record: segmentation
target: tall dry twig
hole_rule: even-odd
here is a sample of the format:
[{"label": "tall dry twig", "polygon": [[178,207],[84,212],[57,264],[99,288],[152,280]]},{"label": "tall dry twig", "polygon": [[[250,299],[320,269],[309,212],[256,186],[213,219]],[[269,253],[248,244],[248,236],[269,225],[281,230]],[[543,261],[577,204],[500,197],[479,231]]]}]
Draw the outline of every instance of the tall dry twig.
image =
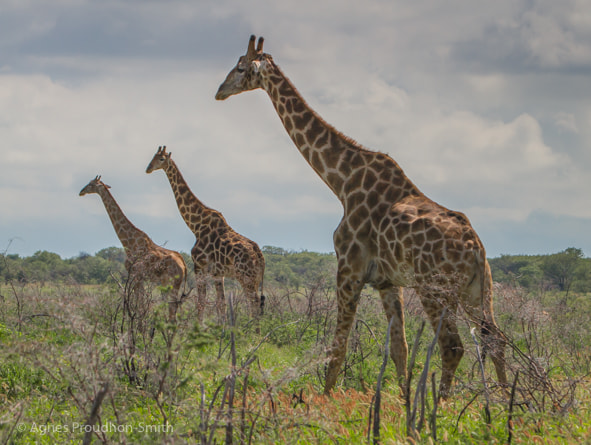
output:
[{"label": "tall dry twig", "polygon": [[510,396],[509,409],[507,421],[508,435],[507,444],[510,445],[512,441],[513,426],[512,415],[513,411],[515,394],[519,373],[517,370],[515,377],[512,387]]},{"label": "tall dry twig", "polygon": [[[407,436],[414,437],[417,435],[417,429],[419,432],[422,428],[422,425],[424,421],[424,406],[427,383],[427,379],[429,370],[431,357],[437,342],[444,318],[448,309],[444,307],[433,339],[428,349],[424,367],[418,382],[412,409],[409,418],[407,418]],[[421,410],[421,418],[418,427],[415,426],[418,403],[419,403],[419,397],[422,401]]]},{"label": "tall dry twig", "polygon": [[381,399],[381,393],[382,383],[388,359],[389,351],[390,335],[394,317],[392,317],[388,325],[384,348],[384,356],[377,382],[375,396],[374,395],[375,404],[373,426],[373,443],[378,445],[380,434],[380,421]]},{"label": "tall dry twig", "polygon": [[83,440],[83,445],[88,445],[92,442],[93,426],[98,420],[98,413],[103,400],[108,391],[109,387],[109,383],[106,381],[98,392],[94,400],[91,410],[90,414],[84,426],[90,428],[85,428],[85,432]]},{"label": "tall dry twig", "polygon": [[411,385],[413,373],[412,370],[413,370],[420,341],[426,322],[423,320],[420,325],[416,335],[407,369],[407,378],[405,384],[404,392],[406,413],[406,422],[407,436],[414,437],[415,432],[414,429],[414,421],[411,425]]},{"label": "tall dry twig", "polygon": [[488,391],[488,387],[486,381],[484,366],[480,349],[478,342],[475,335],[475,329],[473,326],[470,330],[470,333],[476,347],[476,353],[481,373],[481,376],[483,384],[483,391],[485,398],[485,414],[486,422],[489,427],[491,423],[490,404],[490,400]]}]

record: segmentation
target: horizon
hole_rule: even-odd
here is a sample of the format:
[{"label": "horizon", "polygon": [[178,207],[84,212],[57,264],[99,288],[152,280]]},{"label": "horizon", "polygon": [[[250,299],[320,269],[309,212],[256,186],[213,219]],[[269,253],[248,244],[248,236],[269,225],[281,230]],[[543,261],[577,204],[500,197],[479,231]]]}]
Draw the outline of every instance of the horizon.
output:
[{"label": "horizon", "polygon": [[[10,255],[18,255],[19,258],[26,258],[31,257],[40,252],[46,252],[59,255],[62,260],[68,260],[78,258],[86,255],[95,256],[102,250],[113,248],[117,248],[124,250],[123,246],[119,245],[113,245],[104,247],[92,253],[84,251],[81,251],[77,254],[69,256],[64,256],[56,252],[45,250],[38,250],[28,255],[23,255],[11,251],[9,245],[4,251],[0,251],[0,254],[9,256]],[[334,251],[318,251],[307,249],[301,249],[297,250],[293,249],[287,249],[281,246],[267,245],[259,246],[263,252],[265,248],[280,249],[289,254],[295,254],[308,252],[323,255],[336,255]],[[505,254],[503,253],[494,257],[487,254],[487,259],[495,259],[504,256],[542,256],[558,254],[570,248],[580,249],[576,246],[569,246],[555,252],[524,254]],[[178,250],[179,253],[184,254],[190,257],[191,255],[190,251]],[[591,257],[586,256],[583,251],[583,258],[591,258]]]}]

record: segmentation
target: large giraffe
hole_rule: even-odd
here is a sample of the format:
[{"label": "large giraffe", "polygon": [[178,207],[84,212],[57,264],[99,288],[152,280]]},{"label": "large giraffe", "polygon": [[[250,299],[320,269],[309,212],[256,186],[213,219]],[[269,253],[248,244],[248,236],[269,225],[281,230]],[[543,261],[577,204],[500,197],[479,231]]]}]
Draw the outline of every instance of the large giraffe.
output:
[{"label": "large giraffe", "polygon": [[118,237],[125,250],[126,256],[125,267],[131,279],[132,275],[139,283],[145,280],[163,286],[166,290],[169,308],[169,321],[175,321],[177,309],[182,302],[183,296],[181,286],[186,285],[187,269],[184,259],[178,252],[161,247],[153,242],[148,235],[132,224],[122,211],[109,190],[110,186],[102,182],[100,176],[96,176],[78,194],[82,196],[93,193],[98,194],[101,198]]},{"label": "large giraffe", "polygon": [[334,339],[330,350],[324,393],[329,393],[335,384],[346,353],[348,337],[355,315],[362,288],[366,283],[378,290],[388,320],[393,319],[390,354],[396,366],[399,383],[406,395],[407,359],[407,343],[405,338],[402,287],[415,288],[434,329],[443,313],[441,332],[438,339],[442,357],[441,396],[448,396],[455,371],[463,354],[463,347],[456,327],[455,316],[458,307],[462,307],[473,321],[480,324],[485,344],[491,352],[499,382],[506,383],[503,343],[503,337],[494,320],[492,300],[492,279],[483,244],[465,215],[447,209],[428,198],[410,181],[396,162],[386,154],[368,150],[332,127],[310,108],[291,82],[274,62],[271,56],[263,52],[263,38],[259,39],[255,50],[255,36],[251,36],[246,55],[241,56],[217,91],[216,99],[222,100],[245,91],[260,88],[267,92],[288,134],[308,163],[341,201],[345,215],[334,233],[334,245],[338,261],[337,278],[338,313]]},{"label": "large giraffe", "polygon": [[[195,244],[191,251],[198,283],[198,306],[201,319],[206,296],[205,276],[209,275],[213,277],[217,293],[217,305],[218,319],[223,320],[225,315],[224,277],[235,278],[240,284],[250,304],[251,316],[256,319],[262,311],[264,300],[262,291],[265,262],[262,252],[256,243],[233,230],[219,211],[207,207],[194,195],[181,174],[176,164],[171,158],[171,153],[164,146],[159,148],[147,168],[147,174],[159,169],[164,170],[172,188],[181,216],[196,238]],[[260,300],[257,294],[257,290],[261,291]]]}]

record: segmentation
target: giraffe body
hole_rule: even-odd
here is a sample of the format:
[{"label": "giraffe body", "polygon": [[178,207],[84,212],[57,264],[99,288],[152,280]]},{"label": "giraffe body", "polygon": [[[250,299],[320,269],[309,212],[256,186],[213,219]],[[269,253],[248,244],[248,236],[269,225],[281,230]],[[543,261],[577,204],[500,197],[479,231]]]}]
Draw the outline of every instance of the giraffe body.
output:
[{"label": "giraffe body", "polygon": [[[166,289],[169,308],[169,320],[174,321],[176,317],[176,312],[183,300],[182,289],[186,284],[187,272],[185,261],[180,253],[157,245],[150,239],[148,235],[132,224],[122,211],[109,190],[110,187],[102,182],[99,175],[80,191],[80,196],[95,193],[100,196],[106,209],[116,233],[122,244],[126,253],[125,267],[130,278],[134,279],[139,286],[144,280],[159,285]],[[137,291],[137,287],[133,290]]]},{"label": "giraffe body", "polygon": [[348,336],[354,319],[362,288],[368,283],[378,290],[388,320],[394,318],[391,334],[391,356],[396,366],[399,383],[406,394],[406,367],[408,350],[404,329],[402,287],[415,288],[432,325],[436,327],[443,313],[443,325],[438,339],[442,358],[441,395],[447,397],[456,368],[463,354],[463,348],[454,318],[458,307],[462,307],[472,320],[480,324],[500,382],[506,383],[501,333],[494,320],[492,301],[492,280],[483,245],[466,216],[441,206],[424,195],[406,176],[398,164],[388,155],[368,150],[327,123],[311,108],[269,55],[262,52],[262,37],[255,50],[255,39],[252,35],[246,56],[241,57],[219,88],[215,98],[221,100],[244,91],[261,88],[267,92],[288,134],[308,163],[339,199],[343,205],[344,215],[333,236],[337,261],[337,322],[334,339],[330,350],[325,387],[326,394],[334,387],[346,353]]},{"label": "giraffe body", "polygon": [[201,319],[205,303],[206,293],[205,277],[210,275],[214,279],[217,296],[216,306],[219,320],[224,320],[225,314],[224,277],[235,278],[240,284],[249,303],[251,316],[256,319],[262,310],[263,296],[258,297],[257,291],[262,291],[265,262],[262,252],[256,243],[233,230],[219,211],[207,207],[194,195],[181,174],[176,164],[171,158],[171,153],[166,151],[166,147],[160,147],[145,171],[149,173],[159,169],[164,170],[172,188],[180,213],[188,227],[195,235],[196,241],[191,251],[198,283],[198,308]]}]

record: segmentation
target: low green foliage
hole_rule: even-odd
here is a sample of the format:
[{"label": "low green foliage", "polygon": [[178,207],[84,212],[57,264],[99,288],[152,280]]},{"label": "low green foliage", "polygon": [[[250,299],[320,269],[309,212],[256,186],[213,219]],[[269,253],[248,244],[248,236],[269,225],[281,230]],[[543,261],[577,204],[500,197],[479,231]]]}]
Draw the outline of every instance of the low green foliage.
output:
[{"label": "low green foliage", "polygon": [[[322,396],[326,355],[335,327],[336,307],[330,257],[310,254],[300,264],[313,264],[322,270],[307,269],[298,282],[267,279],[265,315],[256,321],[250,320],[246,303],[236,293],[235,322],[217,325],[213,303],[207,306],[205,324],[197,323],[196,302],[190,297],[179,310],[177,324],[166,322],[167,307],[156,288],[132,294],[121,280],[106,285],[24,284],[13,281],[0,285],[0,419],[0,443],[80,443],[88,430],[95,442],[112,443],[263,443],[305,444],[312,443],[407,443],[407,407],[396,382],[394,365],[388,361],[381,391],[379,437],[372,435],[376,385],[383,357],[387,325],[377,293],[367,288],[363,293],[337,388],[331,397]],[[505,283],[495,284],[496,313],[500,325],[510,341],[507,350],[509,377],[517,380],[514,398],[495,384],[492,366],[486,362],[486,383],[481,380],[475,347],[468,333],[471,326],[459,315],[458,324],[466,352],[456,376],[453,396],[437,405],[434,422],[428,421],[435,408],[430,376],[422,405],[424,420],[417,419],[412,443],[508,443],[564,443],[591,442],[591,337],[587,328],[591,313],[591,304],[587,294],[546,289],[531,292],[522,287]],[[424,317],[416,294],[406,293],[406,336],[411,346]],[[427,328],[419,340],[418,356],[412,371],[412,404],[433,332]],[[436,350],[429,373],[438,379],[441,364]],[[286,258],[291,253],[275,250],[266,253]]]},{"label": "low green foliage", "polygon": [[1,384],[0,391],[6,398],[11,399],[25,398],[30,395],[33,391],[43,391],[47,384],[47,379],[45,374],[40,369],[34,368],[18,362],[13,356],[11,361],[0,364],[0,380]]}]

